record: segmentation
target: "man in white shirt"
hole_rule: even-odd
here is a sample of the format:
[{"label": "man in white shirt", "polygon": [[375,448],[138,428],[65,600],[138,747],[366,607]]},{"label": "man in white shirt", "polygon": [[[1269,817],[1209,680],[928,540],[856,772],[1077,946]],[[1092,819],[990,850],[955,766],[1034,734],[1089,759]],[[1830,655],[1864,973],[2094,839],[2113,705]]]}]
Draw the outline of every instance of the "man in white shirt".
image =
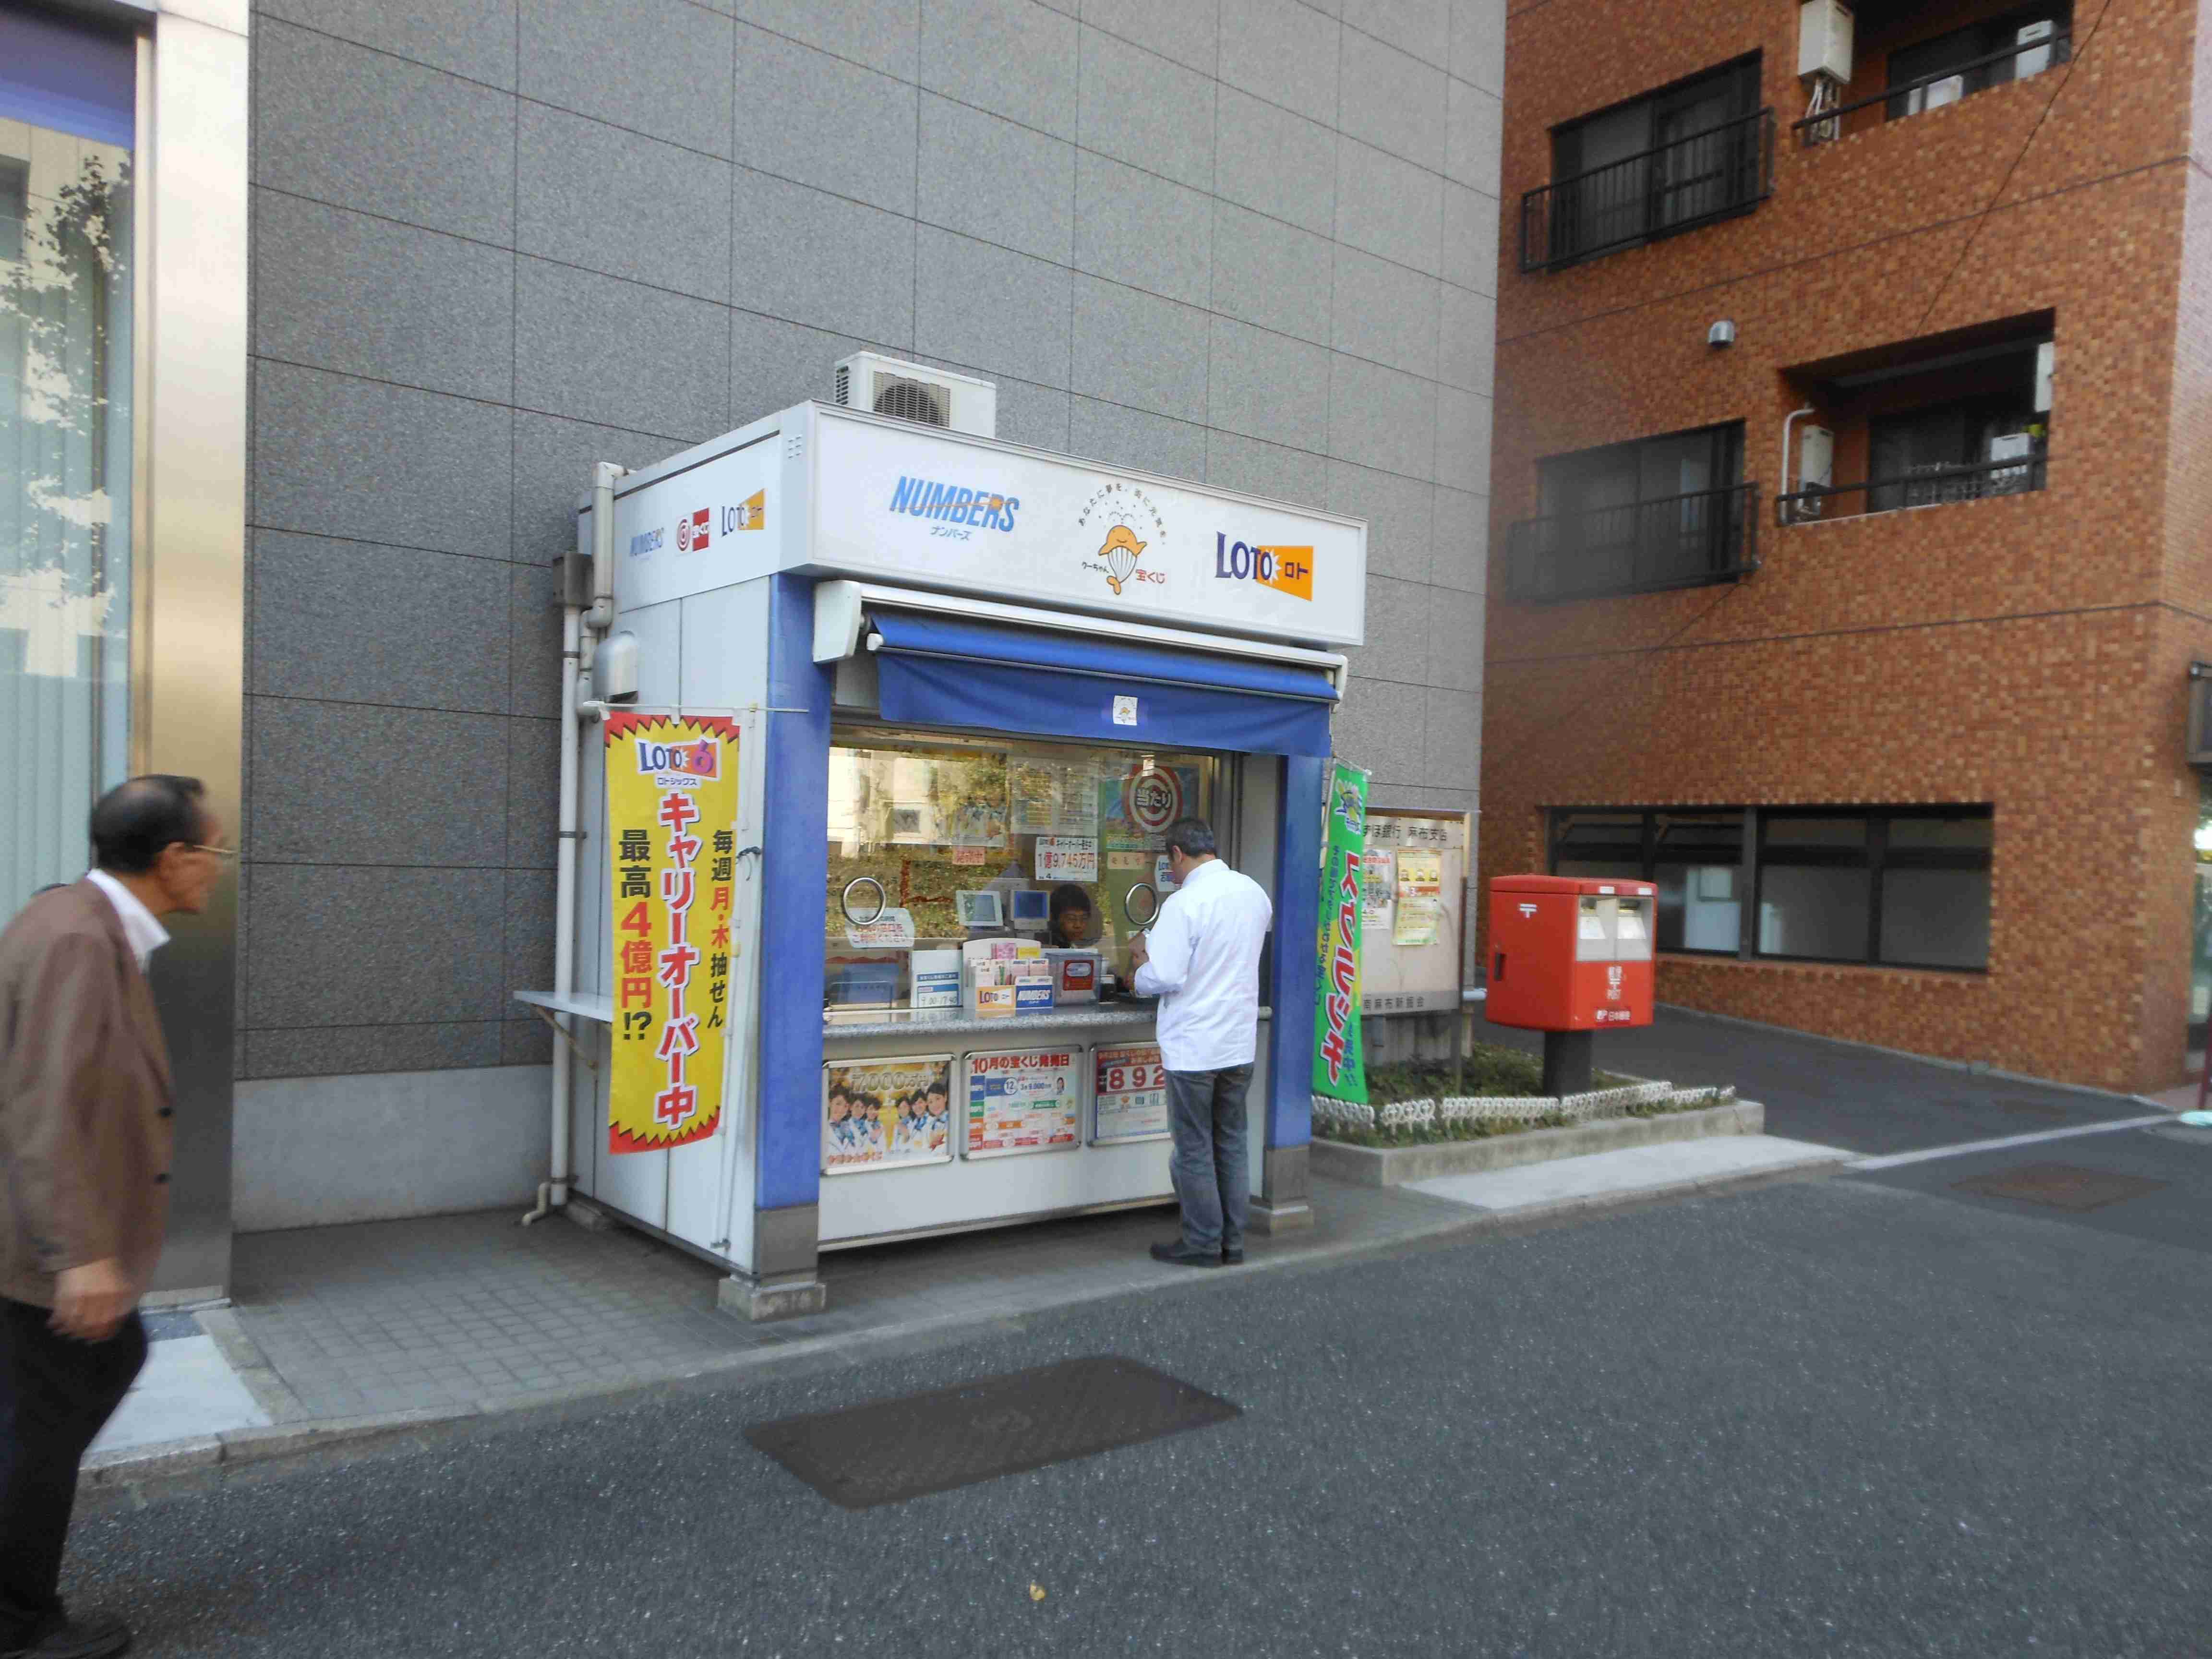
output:
[{"label": "man in white shirt", "polygon": [[1168,1082],[1174,1141],[1171,1175],[1182,1213],[1180,1240],[1151,1247],[1155,1260],[1208,1267],[1242,1262],[1249,1194],[1246,1145],[1246,1100],[1256,1052],[1260,956],[1272,919],[1272,904],[1260,885],[1218,860],[1214,833],[1203,818],[1182,817],[1165,832],[1166,854],[1177,889],[1164,903],[1151,931],[1131,942],[1134,992],[1160,998],[1156,1031]]}]

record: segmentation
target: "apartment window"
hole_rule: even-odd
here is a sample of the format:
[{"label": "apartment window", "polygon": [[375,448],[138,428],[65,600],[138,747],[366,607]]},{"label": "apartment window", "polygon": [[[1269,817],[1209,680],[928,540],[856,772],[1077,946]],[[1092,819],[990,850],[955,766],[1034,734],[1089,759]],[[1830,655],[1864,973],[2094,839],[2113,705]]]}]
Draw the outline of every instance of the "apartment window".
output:
[{"label": "apartment window", "polygon": [[1523,198],[1522,269],[1554,266],[1626,247],[1750,210],[1768,192],[1772,115],[1759,106],[1760,58],[1753,56],[1553,130],[1553,183]]},{"label": "apartment window", "polygon": [[1813,413],[1796,427],[1790,447],[1793,486],[1778,496],[1778,517],[1785,524],[2027,493],[2045,488],[2053,389],[2057,368],[2053,313],[2043,313],[1787,371],[1794,390]]},{"label": "apartment window", "polygon": [[1870,491],[1869,510],[1880,511],[2018,493],[2041,487],[2040,456],[2044,428],[2024,389],[2016,394],[1973,398],[1873,417],[1869,424],[1870,467],[1875,481]]},{"label": "apartment window", "polygon": [[1888,58],[1887,118],[1894,120],[1938,107],[1989,88],[2029,77],[2065,61],[2070,46],[2071,5],[2046,3],[2022,8],[1891,52]]},{"label": "apartment window", "polygon": [[1988,967],[1993,817],[1987,805],[1935,808],[1556,810],[1552,816],[1551,868],[1560,875],[1651,880],[1658,888],[1657,945],[1662,951],[1982,972]]},{"label": "apartment window", "polygon": [[1646,592],[1734,580],[1754,567],[1755,487],[1742,483],[1744,430],[1740,422],[1612,445],[1550,458],[1539,463],[1540,515],[1510,527],[1508,541],[1508,592],[1514,598],[1536,599]]}]

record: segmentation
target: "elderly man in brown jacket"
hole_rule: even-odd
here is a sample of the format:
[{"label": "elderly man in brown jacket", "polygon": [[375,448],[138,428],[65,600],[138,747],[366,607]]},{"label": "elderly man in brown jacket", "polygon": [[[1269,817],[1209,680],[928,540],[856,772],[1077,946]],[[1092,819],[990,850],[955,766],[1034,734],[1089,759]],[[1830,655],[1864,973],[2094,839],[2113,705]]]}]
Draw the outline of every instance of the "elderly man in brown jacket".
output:
[{"label": "elderly man in brown jacket", "polygon": [[196,780],[149,775],[118,786],[94,806],[89,828],[96,866],[82,881],[39,893],[0,933],[0,1659],[105,1659],[129,1644],[119,1622],[70,1620],[58,1598],[59,1571],[82,1456],[144,1363],[148,1344],[136,1310],[160,1255],[166,1218],[173,1104],[166,1046],[144,970],[152,952],[167,939],[160,915],[203,909],[225,853]]}]

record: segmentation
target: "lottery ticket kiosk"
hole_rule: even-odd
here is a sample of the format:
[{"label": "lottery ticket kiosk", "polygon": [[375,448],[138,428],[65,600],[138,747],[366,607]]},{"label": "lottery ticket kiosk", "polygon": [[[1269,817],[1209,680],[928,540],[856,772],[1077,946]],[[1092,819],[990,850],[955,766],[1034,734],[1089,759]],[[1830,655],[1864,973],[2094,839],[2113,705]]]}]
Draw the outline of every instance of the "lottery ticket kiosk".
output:
[{"label": "lottery ticket kiosk", "polygon": [[574,706],[562,776],[573,856],[551,990],[525,994],[562,1030],[555,1070],[556,1164],[543,1206],[588,1204],[726,1267],[724,1306],[757,1318],[823,1306],[819,1255],[842,1247],[1171,1200],[1166,1104],[1151,1004],[1129,995],[1128,945],[1170,890],[1164,831],[1186,813],[1214,823],[1224,857],[1267,886],[1276,905],[1250,1112],[1255,1231],[1304,1223],[1319,844],[1331,717],[1345,690],[1341,648],[1362,640],[1366,527],[1355,520],[850,409],[803,404],[632,474],[599,468],[567,573]]}]

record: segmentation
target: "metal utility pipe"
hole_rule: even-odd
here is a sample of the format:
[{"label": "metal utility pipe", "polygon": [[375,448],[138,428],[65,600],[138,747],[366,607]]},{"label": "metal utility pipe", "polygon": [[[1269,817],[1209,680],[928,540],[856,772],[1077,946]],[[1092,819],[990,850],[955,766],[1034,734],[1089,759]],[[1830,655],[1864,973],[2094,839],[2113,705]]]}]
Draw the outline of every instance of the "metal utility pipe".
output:
[{"label": "metal utility pipe", "polygon": [[[578,700],[583,610],[568,605],[563,613],[559,768],[558,771],[554,988],[556,997],[566,1000],[574,990],[574,919],[579,830]],[[567,1202],[571,1178],[572,1042],[574,1016],[558,1012],[551,1060],[550,1147],[550,1179],[539,1186],[538,1207],[522,1218],[526,1226]]]},{"label": "metal utility pipe", "polygon": [[[592,495],[592,597],[588,608],[564,604],[563,617],[557,817],[554,991],[563,1000],[574,994],[575,896],[580,834],[579,804],[579,753],[580,713],[588,698],[588,674],[596,641],[611,627],[614,617],[614,486],[627,470],[610,462],[593,465]],[[556,1011],[556,1039],[551,1059],[550,1156],[549,1180],[539,1186],[538,1206],[522,1218],[526,1226],[567,1202],[571,1182],[572,1050],[575,1016]],[[601,704],[593,706],[594,717],[605,712]]]}]

